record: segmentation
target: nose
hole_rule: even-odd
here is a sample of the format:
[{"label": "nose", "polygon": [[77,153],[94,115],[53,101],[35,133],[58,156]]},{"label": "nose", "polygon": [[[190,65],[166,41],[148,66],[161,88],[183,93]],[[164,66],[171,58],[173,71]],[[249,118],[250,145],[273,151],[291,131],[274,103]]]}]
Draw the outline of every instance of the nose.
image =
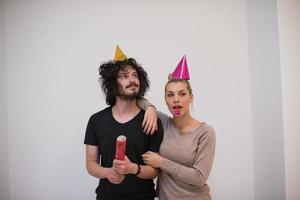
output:
[{"label": "nose", "polygon": [[178,95],[174,95],[174,103],[178,103],[179,101]]},{"label": "nose", "polygon": [[135,81],[135,77],[131,76],[129,76],[129,82],[134,82]]},{"label": "nose", "polygon": [[132,77],[130,77],[128,81],[129,84],[137,84],[137,82],[136,78]]}]

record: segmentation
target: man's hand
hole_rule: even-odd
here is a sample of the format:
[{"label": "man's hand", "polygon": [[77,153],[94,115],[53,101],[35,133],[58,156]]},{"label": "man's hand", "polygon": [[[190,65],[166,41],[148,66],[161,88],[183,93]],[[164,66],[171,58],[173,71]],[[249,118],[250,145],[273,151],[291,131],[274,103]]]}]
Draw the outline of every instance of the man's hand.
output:
[{"label": "man's hand", "polygon": [[113,168],[115,172],[122,175],[131,174],[135,174],[137,171],[137,165],[133,163],[129,160],[127,156],[125,156],[125,160],[118,160],[114,159],[113,164]]},{"label": "man's hand", "polygon": [[146,109],[142,126],[144,128],[144,132],[145,132],[147,136],[148,134],[153,135],[156,130],[158,130],[157,119],[157,114],[156,110],[154,106],[150,106],[150,107]]},{"label": "man's hand", "polygon": [[116,173],[113,168],[105,168],[104,170],[104,174],[105,176],[111,183],[116,184],[120,184],[125,178],[125,176],[120,174]]}]

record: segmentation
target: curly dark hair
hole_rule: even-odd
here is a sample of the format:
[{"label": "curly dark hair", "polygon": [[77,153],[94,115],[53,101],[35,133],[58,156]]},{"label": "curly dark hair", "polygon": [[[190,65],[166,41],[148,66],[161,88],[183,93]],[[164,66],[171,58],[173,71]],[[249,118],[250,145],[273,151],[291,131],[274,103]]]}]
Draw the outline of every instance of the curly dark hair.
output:
[{"label": "curly dark hair", "polygon": [[116,101],[116,96],[119,94],[118,89],[117,77],[120,70],[124,70],[127,66],[131,66],[132,68],[136,70],[140,84],[139,92],[136,98],[139,99],[143,97],[149,89],[150,82],[149,81],[148,76],[146,72],[141,66],[142,65],[138,64],[134,58],[129,58],[123,61],[109,61],[100,65],[99,70],[98,68],[100,77],[99,79],[103,91],[106,96],[106,103],[111,106],[115,105]]}]

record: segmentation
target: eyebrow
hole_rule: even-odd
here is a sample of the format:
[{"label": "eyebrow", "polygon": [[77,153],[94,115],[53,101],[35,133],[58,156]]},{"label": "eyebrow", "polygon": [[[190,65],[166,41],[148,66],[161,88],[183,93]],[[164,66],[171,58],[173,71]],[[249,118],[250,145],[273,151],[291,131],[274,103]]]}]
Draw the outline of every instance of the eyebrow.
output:
[{"label": "eyebrow", "polygon": [[[170,92],[175,93],[177,91],[167,90],[167,92]],[[178,93],[181,92],[186,92],[186,90],[179,90]]]}]

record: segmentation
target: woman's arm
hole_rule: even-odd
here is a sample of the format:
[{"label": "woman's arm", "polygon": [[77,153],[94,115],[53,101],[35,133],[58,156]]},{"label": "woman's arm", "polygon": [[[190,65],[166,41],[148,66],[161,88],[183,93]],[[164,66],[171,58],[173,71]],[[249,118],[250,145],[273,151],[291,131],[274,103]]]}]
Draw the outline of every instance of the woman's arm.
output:
[{"label": "woman's arm", "polygon": [[210,173],[212,166],[214,156],[215,148],[215,133],[213,129],[209,129],[201,138],[199,142],[197,151],[196,155],[196,159],[192,167],[188,167],[186,166],[163,157],[157,153],[151,152],[147,152],[143,155],[143,159],[145,163],[151,166],[159,168],[164,171],[168,173],[187,184],[198,186],[203,186],[206,182]]},{"label": "woman's arm", "polygon": [[211,127],[201,138],[198,145],[198,149],[196,155],[196,159],[192,167],[188,167],[181,164],[165,158],[160,166],[161,170],[163,170],[171,174],[180,180],[188,184],[199,186],[203,186],[206,182],[210,173],[212,166],[214,157],[215,147],[215,132]]},{"label": "woman's arm", "polygon": [[155,107],[146,99],[144,98],[142,98],[137,100],[137,106],[142,109],[146,111],[145,112],[144,118],[142,124],[143,129],[144,127],[144,132],[145,132],[147,136],[148,134],[153,135],[156,130],[158,129],[157,122],[157,115]]},{"label": "woman's arm", "polygon": [[[142,126],[144,127],[144,133],[146,128],[153,127],[153,123],[155,122],[156,128],[155,130],[157,130],[157,115],[162,122],[163,127],[165,128],[168,122],[171,118],[163,112],[157,111],[155,106],[145,98],[140,98],[142,99],[137,100],[137,103],[138,107],[144,110],[145,110],[145,114]],[[150,130],[152,131],[152,129]],[[152,134],[154,133],[150,133]]]}]

